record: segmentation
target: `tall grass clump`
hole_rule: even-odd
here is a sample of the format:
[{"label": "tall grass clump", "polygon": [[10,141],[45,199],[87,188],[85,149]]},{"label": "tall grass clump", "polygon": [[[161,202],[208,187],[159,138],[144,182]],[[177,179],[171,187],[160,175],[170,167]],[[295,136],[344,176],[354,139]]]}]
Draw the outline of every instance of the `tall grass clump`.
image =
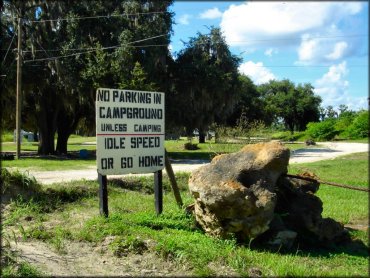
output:
[{"label": "tall grass clump", "polygon": [[270,138],[269,132],[265,124],[261,121],[257,120],[249,121],[245,114],[242,114],[240,118],[237,121],[235,126],[231,127],[214,124],[212,128],[215,130],[216,138],[215,137],[216,143],[242,143],[246,144],[252,142],[252,137],[256,138],[260,138],[265,140],[269,140]]},{"label": "tall grass clump", "polygon": [[41,186],[34,177],[29,175],[25,173],[22,173],[18,171],[12,172],[2,167],[1,172],[1,201],[6,202],[20,197],[26,199],[32,196],[41,190]]}]

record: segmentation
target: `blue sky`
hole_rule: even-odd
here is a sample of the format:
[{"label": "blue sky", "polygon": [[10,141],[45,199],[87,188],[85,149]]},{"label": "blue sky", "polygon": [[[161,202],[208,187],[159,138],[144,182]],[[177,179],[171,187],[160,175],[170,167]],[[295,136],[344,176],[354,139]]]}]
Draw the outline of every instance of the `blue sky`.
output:
[{"label": "blue sky", "polygon": [[183,42],[188,42],[190,37],[196,37],[197,33],[208,34],[210,26],[220,27],[233,54],[240,56],[243,60],[239,71],[251,77],[255,84],[262,84],[271,79],[281,80],[288,79],[295,83],[310,83],[314,86],[316,94],[323,98],[322,107],[332,105],[335,109],[341,104],[346,104],[351,110],[368,109],[369,74],[368,63],[369,30],[368,13],[369,9],[368,2],[324,2],[320,1],[312,2],[306,2],[216,1],[176,1],[171,9],[175,14],[174,34],[171,40],[171,50],[174,55],[185,47]]}]

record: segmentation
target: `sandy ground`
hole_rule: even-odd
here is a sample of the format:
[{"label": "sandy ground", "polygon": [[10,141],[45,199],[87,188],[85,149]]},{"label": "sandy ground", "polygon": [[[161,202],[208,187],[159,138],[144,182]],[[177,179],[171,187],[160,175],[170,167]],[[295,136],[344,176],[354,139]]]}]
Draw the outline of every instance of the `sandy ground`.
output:
[{"label": "sandy ground", "polygon": [[[358,152],[367,152],[370,144],[362,143],[346,143],[324,142],[317,145],[294,151],[291,153],[290,164],[313,162],[328,159],[332,159],[340,156]],[[27,170],[28,173],[36,178],[40,182],[44,184],[49,184],[57,182],[63,182],[82,179],[91,180],[96,180],[98,175],[97,174],[96,167],[90,167],[90,168],[79,170],[55,171],[39,171]],[[190,172],[210,162],[209,161],[203,160],[172,160],[171,162],[174,172]],[[107,178],[117,178],[123,176],[117,175],[111,175]],[[136,176],[131,174],[125,176]]]}]

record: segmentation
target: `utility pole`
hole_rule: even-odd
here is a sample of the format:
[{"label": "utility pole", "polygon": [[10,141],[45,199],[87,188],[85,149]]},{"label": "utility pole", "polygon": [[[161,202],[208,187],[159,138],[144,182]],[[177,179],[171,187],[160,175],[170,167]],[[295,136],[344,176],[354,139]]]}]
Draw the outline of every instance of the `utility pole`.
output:
[{"label": "utility pole", "polygon": [[17,55],[17,74],[16,95],[16,158],[19,159],[21,154],[21,115],[22,93],[22,48],[21,50],[22,42],[22,19],[20,16],[18,19],[18,43],[17,50],[18,48]]}]

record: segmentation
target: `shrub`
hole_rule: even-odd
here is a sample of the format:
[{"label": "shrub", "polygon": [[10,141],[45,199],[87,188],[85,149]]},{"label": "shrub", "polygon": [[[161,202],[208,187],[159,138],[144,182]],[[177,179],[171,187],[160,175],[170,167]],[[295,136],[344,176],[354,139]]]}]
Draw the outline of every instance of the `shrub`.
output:
[{"label": "shrub", "polygon": [[336,120],[335,125],[335,129],[340,133],[341,133],[345,132],[352,123],[355,117],[355,114],[347,114],[343,115],[341,114],[339,118]]},{"label": "shrub", "polygon": [[267,127],[262,121],[258,120],[249,121],[244,112],[237,121],[235,126],[229,127],[230,126],[225,126],[214,124],[212,125],[211,129],[215,131],[216,135],[215,137],[216,143],[224,143],[232,141],[242,143],[251,143],[251,137],[253,137],[270,140],[270,133]]},{"label": "shrub", "polygon": [[338,133],[338,132],[335,128],[335,119],[328,119],[321,122],[311,122],[307,124],[307,127],[306,134],[313,139],[319,140],[332,140]]},{"label": "shrub", "polygon": [[367,111],[361,111],[355,118],[352,123],[345,132],[345,133],[348,137],[352,139],[365,138],[369,136],[369,112]]},{"label": "shrub", "polygon": [[13,142],[13,132],[9,131],[3,131],[1,134],[1,142]]},{"label": "shrub", "polygon": [[198,144],[194,144],[190,142],[188,142],[184,144],[184,149],[187,150],[197,150],[200,148],[196,145]]},{"label": "shrub", "polygon": [[305,132],[294,132],[292,135],[290,131],[283,131],[285,132],[280,132],[274,133],[271,137],[271,139],[275,140],[279,140],[291,142],[301,140],[303,140],[305,135]]}]

